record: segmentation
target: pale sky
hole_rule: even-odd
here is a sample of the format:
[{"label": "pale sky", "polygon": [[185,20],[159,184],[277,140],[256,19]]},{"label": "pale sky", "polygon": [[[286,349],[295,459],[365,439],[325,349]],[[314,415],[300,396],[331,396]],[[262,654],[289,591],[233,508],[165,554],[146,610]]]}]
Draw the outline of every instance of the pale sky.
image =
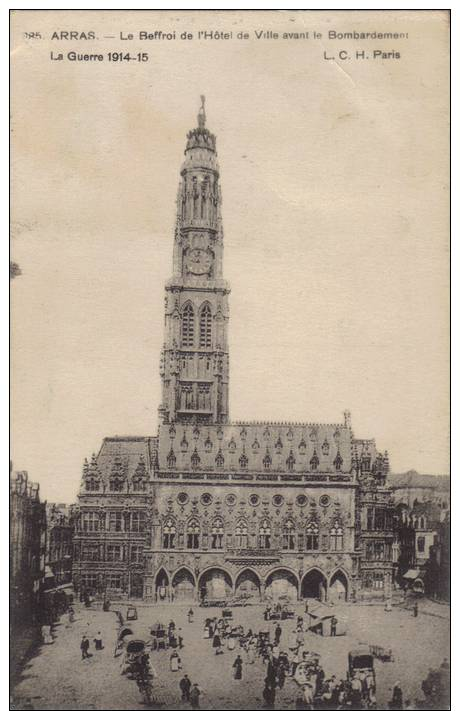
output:
[{"label": "pale sky", "polygon": [[[393,472],[449,473],[448,344],[448,193],[448,31],[446,13],[383,13],[298,13],[236,14],[76,13],[34,12],[34,27],[46,36],[39,44],[23,41],[26,13],[16,14],[13,43],[13,255],[23,274],[13,281],[12,456],[14,469],[27,469],[49,501],[74,501],[84,457],[99,449],[103,436],[156,434],[160,389],[159,362],[163,336],[163,286],[171,274],[176,191],[187,131],[195,126],[200,94],[205,94],[209,129],[216,134],[223,196],[224,275],[230,282],[230,416],[234,420],[251,419],[340,422],[349,408],[356,437],[375,437],[380,450],[388,449]],[[323,50],[355,52],[359,43],[322,41],[132,42],[130,52],[148,51],[149,63],[51,62],[50,52],[120,50],[120,41],[49,42],[50,30],[80,28],[118,36],[118,31],[223,29],[327,30],[348,30],[410,32],[408,40],[363,43],[363,48],[399,49],[402,59],[335,62],[323,59]]]}]

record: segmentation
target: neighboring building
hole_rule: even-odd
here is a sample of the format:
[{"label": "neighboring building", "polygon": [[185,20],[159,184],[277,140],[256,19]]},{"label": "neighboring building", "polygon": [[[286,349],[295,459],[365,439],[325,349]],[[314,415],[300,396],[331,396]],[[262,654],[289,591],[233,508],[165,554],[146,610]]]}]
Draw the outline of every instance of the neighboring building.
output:
[{"label": "neighboring building", "polygon": [[144,548],[149,545],[152,522],[153,502],[151,478],[156,456],[157,439],[148,437],[111,437],[104,440],[98,456],[93,455],[90,463],[85,461],[80,492],[75,513],[73,576],[74,587],[81,593],[99,594],[110,598],[123,597],[141,598],[143,594],[144,568]]},{"label": "neighboring building", "polygon": [[414,470],[401,474],[391,474],[388,479],[388,483],[393,491],[396,503],[404,503],[411,509],[416,503],[431,502],[438,504],[442,509],[447,511],[450,507],[450,477],[439,475],[423,475]]},{"label": "neighboring building", "polygon": [[56,587],[70,583],[72,579],[73,531],[72,507],[65,504],[47,504],[46,509],[47,518],[46,577],[46,588]]},{"label": "neighboring building", "polygon": [[449,477],[424,476],[412,471],[404,475],[391,476],[391,483],[395,499],[396,531],[399,550],[397,574],[396,579],[401,586],[423,594],[447,598],[449,594],[450,560],[450,500]]},{"label": "neighboring building", "polygon": [[[345,599],[368,593],[389,594],[393,576],[393,503],[386,480],[389,469],[388,455],[379,453],[373,440],[355,439],[348,412],[339,423],[231,422],[229,416],[228,284],[223,277],[223,238],[220,189],[215,137],[206,127],[203,106],[198,117],[198,126],[188,134],[177,200],[177,215],[173,254],[173,276],[166,284],[164,346],[161,359],[162,396],[158,437],[105,438],[99,455],[85,465],[79,499],[79,522],[75,537],[74,583],[113,596],[143,595],[146,600],[190,601],[238,596],[275,599],[309,597],[332,600]],[[133,528],[133,515],[142,515],[143,529]]]},{"label": "neighboring building", "polygon": [[19,624],[38,621],[40,616],[40,603],[45,577],[46,527],[46,504],[40,501],[38,484],[30,482],[26,471],[19,471],[10,477],[10,575],[12,623]]}]

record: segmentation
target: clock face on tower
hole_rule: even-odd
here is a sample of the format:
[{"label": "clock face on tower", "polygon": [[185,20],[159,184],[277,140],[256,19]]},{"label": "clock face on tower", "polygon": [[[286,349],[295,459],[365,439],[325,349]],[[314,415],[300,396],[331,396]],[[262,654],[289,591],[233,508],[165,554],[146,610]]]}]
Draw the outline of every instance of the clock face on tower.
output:
[{"label": "clock face on tower", "polygon": [[213,260],[213,256],[210,251],[198,248],[193,248],[186,253],[185,262],[187,273],[199,276],[211,273],[210,272]]}]

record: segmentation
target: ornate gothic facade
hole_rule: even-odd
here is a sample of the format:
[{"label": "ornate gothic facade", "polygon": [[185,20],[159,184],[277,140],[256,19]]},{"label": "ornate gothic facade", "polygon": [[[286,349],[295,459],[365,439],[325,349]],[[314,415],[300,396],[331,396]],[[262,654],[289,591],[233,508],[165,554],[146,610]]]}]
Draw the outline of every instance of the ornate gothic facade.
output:
[{"label": "ornate gothic facade", "polygon": [[164,345],[161,358],[162,401],[159,408],[160,422],[157,437],[106,438],[98,456],[85,463],[79,500],[80,512],[75,541],[74,577],[76,585],[115,596],[141,596],[150,601],[192,601],[243,596],[255,599],[314,597],[322,599],[349,599],[366,591],[388,592],[392,583],[393,506],[386,480],[389,469],[388,456],[377,451],[374,440],[355,439],[348,412],[340,424],[309,423],[229,422],[228,284],[223,277],[223,232],[220,208],[221,198],[215,136],[207,130],[203,105],[198,116],[198,127],[189,132],[180,177],[173,256],[173,276],[166,284]]}]

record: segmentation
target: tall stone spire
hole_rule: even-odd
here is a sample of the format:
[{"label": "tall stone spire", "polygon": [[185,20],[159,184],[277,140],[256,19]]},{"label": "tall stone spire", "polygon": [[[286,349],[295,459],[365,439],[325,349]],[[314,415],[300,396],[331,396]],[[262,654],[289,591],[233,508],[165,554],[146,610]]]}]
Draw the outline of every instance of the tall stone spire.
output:
[{"label": "tall stone spire", "polygon": [[205,97],[202,95],[198,118],[198,126],[188,133],[177,198],[177,208],[173,255],[173,277],[166,285],[165,308],[165,335],[161,366],[163,398],[160,414],[164,422],[180,421],[184,422],[223,423],[228,420],[228,341],[227,334],[229,285],[223,278],[223,235],[221,215],[221,198],[215,136],[206,128]]}]

